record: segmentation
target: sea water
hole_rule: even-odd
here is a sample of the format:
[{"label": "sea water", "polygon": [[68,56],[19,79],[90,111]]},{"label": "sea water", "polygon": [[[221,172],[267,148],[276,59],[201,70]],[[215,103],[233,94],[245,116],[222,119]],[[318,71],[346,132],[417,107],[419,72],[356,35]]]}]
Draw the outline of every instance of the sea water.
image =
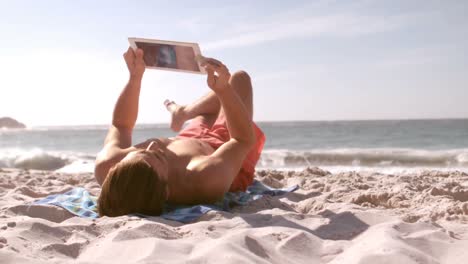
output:
[{"label": "sea water", "polygon": [[[448,119],[446,120],[397,120],[375,121],[318,121],[296,122],[259,122],[258,126],[264,131],[267,139],[263,153],[257,165],[258,169],[300,170],[310,166],[316,166],[335,172],[353,170],[358,171],[367,170],[388,173],[425,170],[453,170],[468,171],[468,119]],[[102,147],[109,126],[76,126],[74,127],[39,127],[22,130],[0,130],[0,167],[6,167],[47,170],[55,170],[63,172],[92,172],[96,155]],[[169,129],[168,124],[138,125],[134,132],[133,143],[138,143],[152,137],[169,137],[177,135]]]}]

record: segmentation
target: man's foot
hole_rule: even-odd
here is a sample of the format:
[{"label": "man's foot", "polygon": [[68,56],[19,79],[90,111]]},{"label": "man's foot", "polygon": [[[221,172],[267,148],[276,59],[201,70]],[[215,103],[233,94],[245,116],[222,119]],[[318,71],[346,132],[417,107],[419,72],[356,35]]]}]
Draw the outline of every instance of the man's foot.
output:
[{"label": "man's foot", "polygon": [[177,105],[174,101],[166,100],[165,99],[164,104],[165,105],[167,110],[171,113],[171,124],[170,126],[173,131],[178,132],[180,131],[182,127],[186,120],[186,116],[184,110],[184,106]]}]

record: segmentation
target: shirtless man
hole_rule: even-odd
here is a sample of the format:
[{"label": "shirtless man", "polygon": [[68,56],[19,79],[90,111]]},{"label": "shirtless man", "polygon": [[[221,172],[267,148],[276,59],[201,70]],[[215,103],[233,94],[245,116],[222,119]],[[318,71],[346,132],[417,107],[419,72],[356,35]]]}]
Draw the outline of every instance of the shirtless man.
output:
[{"label": "shirtless man", "polygon": [[[208,73],[207,84],[212,91],[192,104],[181,106],[169,101],[164,102],[172,117],[171,129],[181,132],[174,138],[154,138],[132,146],[132,132],[137,119],[140,89],[145,67],[142,50],[134,50],[129,48],[124,56],[130,75],[128,83],[120,95],[114,109],[112,123],[102,148],[97,157],[95,167],[95,176],[102,189],[98,202],[99,215],[116,216],[134,213],[140,213],[148,215],[160,215],[166,202],[173,204],[190,204],[211,203],[221,198],[228,191],[243,191],[252,183],[256,163],[259,158],[265,139],[263,133],[252,121],[253,106],[252,101],[252,88],[249,75],[241,71],[231,75],[227,67],[217,60],[209,59],[202,65]],[[188,120],[192,120],[188,126],[181,130],[183,123]]]}]

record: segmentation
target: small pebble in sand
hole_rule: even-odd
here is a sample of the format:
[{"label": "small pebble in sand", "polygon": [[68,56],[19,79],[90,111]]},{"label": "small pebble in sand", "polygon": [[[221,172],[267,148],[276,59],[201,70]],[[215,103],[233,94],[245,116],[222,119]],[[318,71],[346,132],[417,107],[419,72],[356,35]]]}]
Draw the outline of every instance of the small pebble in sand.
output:
[{"label": "small pebble in sand", "polygon": [[6,230],[7,228],[7,226],[2,226],[0,229],[2,230]]},{"label": "small pebble in sand", "polygon": [[7,244],[7,239],[3,237],[0,237],[0,244]]},{"label": "small pebble in sand", "polygon": [[12,228],[16,226],[16,223],[14,222],[8,222],[7,225],[8,227],[12,227]]}]

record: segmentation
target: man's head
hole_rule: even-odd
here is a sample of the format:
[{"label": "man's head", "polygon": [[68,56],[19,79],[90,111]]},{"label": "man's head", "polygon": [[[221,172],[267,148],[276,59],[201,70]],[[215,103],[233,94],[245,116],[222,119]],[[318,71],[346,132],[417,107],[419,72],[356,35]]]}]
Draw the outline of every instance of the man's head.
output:
[{"label": "man's head", "polygon": [[151,145],[145,150],[140,150],[131,152],[121,161],[111,168],[102,186],[101,194],[98,199],[98,211],[100,216],[111,216],[111,217],[135,213],[139,213],[149,215],[161,215],[164,204],[168,196],[168,187],[167,183],[168,167],[167,159],[161,150],[151,150]]}]

